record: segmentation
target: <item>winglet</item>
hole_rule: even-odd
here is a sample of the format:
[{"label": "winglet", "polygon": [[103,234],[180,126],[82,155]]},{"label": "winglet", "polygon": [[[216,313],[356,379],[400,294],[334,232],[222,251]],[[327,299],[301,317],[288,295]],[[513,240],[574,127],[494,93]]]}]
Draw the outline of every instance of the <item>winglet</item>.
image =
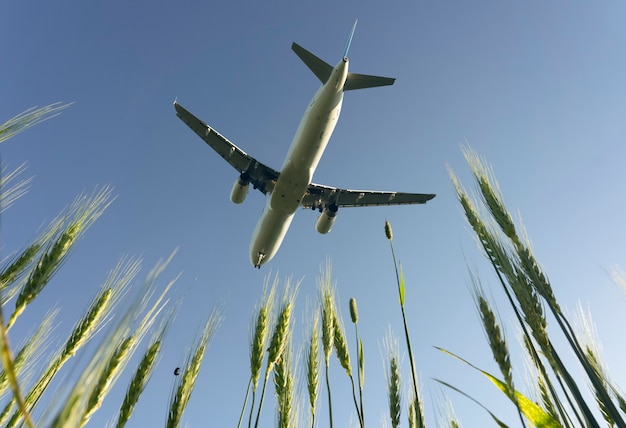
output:
[{"label": "winglet", "polygon": [[358,19],[356,19],[351,31],[346,47],[344,53],[343,57],[344,59],[347,58],[349,49],[351,44],[352,40],[358,21]]}]

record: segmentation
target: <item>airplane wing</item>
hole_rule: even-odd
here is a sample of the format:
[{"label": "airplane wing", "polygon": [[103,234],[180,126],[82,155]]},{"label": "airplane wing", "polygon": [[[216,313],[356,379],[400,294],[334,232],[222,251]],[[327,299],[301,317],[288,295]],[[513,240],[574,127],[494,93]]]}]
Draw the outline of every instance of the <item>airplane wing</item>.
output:
[{"label": "airplane wing", "polygon": [[279,172],[261,163],[247,154],[205,123],[192,114],[177,102],[175,100],[174,105],[178,117],[202,139],[233,167],[242,174],[246,174],[250,182],[256,188],[265,194],[272,189],[273,184],[279,176]]},{"label": "airplane wing", "polygon": [[423,204],[437,196],[434,194],[424,194],[393,192],[360,190],[349,190],[320,185],[311,183],[302,201],[302,205],[306,208],[320,209],[330,204],[335,204],[339,207],[381,206],[390,205],[415,204]]}]

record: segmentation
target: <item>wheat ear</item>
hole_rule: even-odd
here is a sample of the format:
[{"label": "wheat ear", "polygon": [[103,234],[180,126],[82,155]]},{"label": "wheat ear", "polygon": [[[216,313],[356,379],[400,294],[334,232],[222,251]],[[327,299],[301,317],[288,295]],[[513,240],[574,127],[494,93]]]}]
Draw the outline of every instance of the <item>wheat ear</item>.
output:
[{"label": "wheat ear", "polygon": [[91,224],[96,221],[112,201],[112,188],[105,187],[96,191],[90,196],[81,196],[75,200],[65,218],[65,226],[55,239],[49,244],[44,252],[40,257],[22,289],[18,295],[14,311],[7,324],[7,328],[11,327],[17,318],[24,310],[40,293],[54,274],[63,263],[76,240],[84,233]]},{"label": "wheat ear", "polygon": [[261,302],[257,306],[257,313],[251,325],[250,340],[250,368],[251,374],[247,389],[238,424],[238,427],[241,426],[250,390],[252,388],[252,400],[248,423],[251,427],[253,413],[260,374],[269,335],[269,329],[270,317],[273,310],[275,295],[275,291],[278,284],[278,276],[276,276],[271,287],[269,285],[269,276],[266,276]]},{"label": "wheat ear", "polygon": [[0,143],[35,125],[58,115],[63,110],[72,104],[72,103],[63,104],[59,102],[40,108],[33,107],[17,115],[0,125]]},{"label": "wheat ear", "polygon": [[[141,262],[137,259],[121,260],[116,267],[110,272],[108,277],[82,317],[78,320],[64,345],[55,355],[46,369],[26,396],[26,403],[29,409],[34,408],[47,388],[52,379],[69,358],[75,354],[82,346],[90,340],[106,321],[113,308],[115,308],[120,299],[125,293],[130,283],[139,271]],[[7,426],[12,427],[18,423],[20,414],[14,413]]]},{"label": "wheat ear", "polygon": [[384,346],[387,352],[388,362],[388,368],[386,375],[387,391],[391,425],[394,428],[398,427],[400,423],[401,411],[401,382],[399,356],[399,348],[397,338],[396,339],[389,330],[384,342]]},{"label": "wheat ear", "polygon": [[281,358],[286,345],[288,336],[291,328],[291,319],[296,292],[290,290],[290,284],[288,280],[285,286],[284,296],[278,312],[272,335],[269,343],[267,364],[264,379],[260,400],[255,422],[255,428],[259,424],[261,412],[264,400],[266,386],[269,376],[275,365]]},{"label": "wheat ear", "polygon": [[284,348],[274,367],[274,382],[277,401],[277,416],[279,428],[286,428],[294,426],[294,379],[292,365],[293,355],[292,336],[291,328],[287,334]]},{"label": "wheat ear", "polygon": [[330,265],[328,263],[321,276],[318,281],[320,299],[322,331],[322,337],[323,353],[325,365],[325,377],[328,400],[329,414],[329,423],[331,428],[333,427],[332,404],[332,400],[329,376],[329,370],[330,356],[334,347],[335,328],[334,325],[334,305],[333,296],[331,290]]},{"label": "wheat ear", "polygon": [[315,415],[317,400],[319,389],[319,311],[315,311],[315,313],[311,329],[311,334],[308,347],[305,352],[306,365],[307,369],[307,386],[311,415],[311,427],[315,427]]},{"label": "wheat ear", "polygon": [[187,355],[181,374],[177,379],[173,387],[167,417],[166,428],[176,428],[180,426],[183,414],[195,385],[196,380],[207,348],[213,335],[221,322],[221,315],[217,309],[213,309],[203,328],[200,336],[191,350]]}]

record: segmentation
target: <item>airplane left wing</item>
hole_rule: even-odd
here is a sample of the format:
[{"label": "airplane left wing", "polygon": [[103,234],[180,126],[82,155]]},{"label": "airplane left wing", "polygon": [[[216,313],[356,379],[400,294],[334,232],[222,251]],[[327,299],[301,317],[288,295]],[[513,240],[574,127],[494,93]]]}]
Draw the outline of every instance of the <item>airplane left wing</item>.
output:
[{"label": "airplane left wing", "polygon": [[311,183],[302,201],[302,206],[306,208],[317,209],[321,209],[330,204],[334,204],[338,207],[382,206],[391,205],[416,204],[423,204],[437,196],[434,194],[424,194],[395,192],[360,190],[353,190],[343,189],[320,185]]},{"label": "airplane left wing", "polygon": [[265,194],[273,189],[272,188],[280,173],[253,158],[247,154],[216,131],[195,116],[175,101],[174,104],[177,116],[202,139],[242,175],[245,174],[249,182],[256,188]]}]

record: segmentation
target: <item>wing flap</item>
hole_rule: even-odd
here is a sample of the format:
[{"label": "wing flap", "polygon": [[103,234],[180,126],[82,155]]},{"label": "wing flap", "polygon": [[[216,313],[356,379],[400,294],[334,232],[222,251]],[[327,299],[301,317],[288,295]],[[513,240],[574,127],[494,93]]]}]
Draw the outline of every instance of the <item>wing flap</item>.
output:
[{"label": "wing flap", "polygon": [[177,102],[174,103],[177,116],[192,130],[224,159],[240,173],[248,176],[250,181],[253,185],[264,193],[271,189],[269,184],[275,181],[279,176],[279,172],[257,161],[212,128],[192,114]]},{"label": "wing flap", "polygon": [[437,196],[434,194],[425,194],[381,191],[341,189],[315,184],[311,184],[302,202],[303,207],[308,208],[316,208],[330,204],[335,204],[339,207],[383,206],[394,205],[417,204],[423,204]]}]

